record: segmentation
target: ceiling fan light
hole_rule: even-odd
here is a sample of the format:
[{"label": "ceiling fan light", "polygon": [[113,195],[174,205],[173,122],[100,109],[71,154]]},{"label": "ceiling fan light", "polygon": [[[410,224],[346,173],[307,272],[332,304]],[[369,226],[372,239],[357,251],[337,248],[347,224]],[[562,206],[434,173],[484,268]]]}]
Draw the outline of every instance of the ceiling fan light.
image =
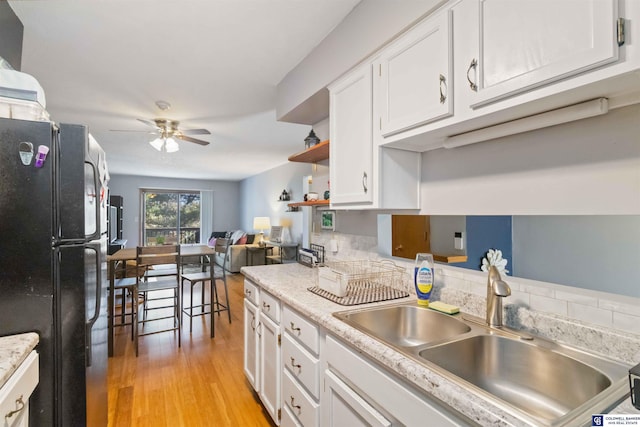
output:
[{"label": "ceiling fan light", "polygon": [[161,138],[157,138],[149,142],[151,146],[155,149],[159,151],[162,151],[164,143],[164,142]]},{"label": "ceiling fan light", "polygon": [[171,137],[165,139],[165,148],[167,153],[175,152],[179,150],[179,146],[175,139]]}]

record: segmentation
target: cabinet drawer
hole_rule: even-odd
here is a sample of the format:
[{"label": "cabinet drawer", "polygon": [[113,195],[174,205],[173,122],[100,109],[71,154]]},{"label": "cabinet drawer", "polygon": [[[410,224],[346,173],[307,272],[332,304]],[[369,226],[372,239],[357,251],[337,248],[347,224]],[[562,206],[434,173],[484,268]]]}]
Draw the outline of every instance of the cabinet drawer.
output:
[{"label": "cabinet drawer", "polygon": [[263,291],[261,296],[260,301],[259,307],[262,313],[278,324],[280,323],[280,301],[268,293]]},{"label": "cabinet drawer", "polygon": [[287,332],[310,351],[314,355],[318,355],[319,351],[319,334],[318,327],[301,316],[288,307],[285,306],[283,312],[283,324]]},{"label": "cabinet drawer", "polygon": [[306,427],[319,426],[319,406],[306,392],[305,393],[286,369],[283,376],[282,398],[285,406],[287,406],[300,423]]},{"label": "cabinet drawer", "polygon": [[420,419],[430,420],[430,425],[458,427],[462,425],[470,425],[469,421],[432,398],[428,397],[428,394],[413,390],[394,377],[383,371],[351,349],[346,345],[330,336],[327,336],[325,348],[328,366],[331,372],[339,373],[338,377],[344,378],[351,388],[371,406],[377,408],[381,408],[389,415],[404,425],[409,425]]},{"label": "cabinet drawer", "polygon": [[281,420],[280,427],[304,427],[300,424],[287,405],[285,405],[282,409],[282,416]]},{"label": "cabinet drawer", "polygon": [[302,386],[306,388],[309,393],[315,398],[319,398],[319,376],[320,372],[319,361],[307,351],[290,336],[289,333],[285,333],[282,348],[282,352],[283,362],[290,374],[298,380]]},{"label": "cabinet drawer", "polygon": [[245,298],[252,302],[254,305],[258,305],[259,297],[259,287],[250,281],[245,279],[244,284],[244,292]]},{"label": "cabinet drawer", "polygon": [[[0,414],[4,419],[6,425],[10,426],[17,425],[19,418],[28,417],[28,402],[29,398],[39,381],[39,358],[38,354],[34,349],[27,357],[7,381],[4,386],[0,389]],[[23,408],[20,412],[15,412],[12,416],[8,417],[11,412],[20,410],[18,409]]]}]

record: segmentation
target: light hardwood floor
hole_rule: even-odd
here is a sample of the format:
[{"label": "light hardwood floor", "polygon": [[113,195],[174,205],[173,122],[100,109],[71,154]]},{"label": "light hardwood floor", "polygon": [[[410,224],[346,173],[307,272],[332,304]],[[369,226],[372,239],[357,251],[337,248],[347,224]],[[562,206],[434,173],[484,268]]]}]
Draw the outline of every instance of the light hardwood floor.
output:
[{"label": "light hardwood floor", "polygon": [[[209,316],[194,317],[193,332],[189,334],[188,317],[183,317],[182,348],[177,347],[177,336],[171,331],[140,338],[139,357],[135,357],[133,344],[130,338],[130,328],[117,328],[113,357],[109,359],[108,374],[109,427],[136,426],[195,426],[274,426],[245,377],[243,370],[243,275],[238,274],[228,276],[232,321],[230,325],[225,312],[215,320],[215,338],[210,338]],[[224,288],[219,284],[219,292]]]}]

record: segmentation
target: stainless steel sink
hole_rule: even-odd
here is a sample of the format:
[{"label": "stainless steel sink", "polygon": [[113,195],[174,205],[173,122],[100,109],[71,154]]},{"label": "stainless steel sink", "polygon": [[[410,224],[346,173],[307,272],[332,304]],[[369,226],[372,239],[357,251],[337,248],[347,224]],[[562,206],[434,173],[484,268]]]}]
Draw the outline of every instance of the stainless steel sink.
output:
[{"label": "stainless steel sink", "polygon": [[612,385],[612,379],[604,373],[625,377],[626,371],[618,366],[599,360],[588,360],[592,365],[587,364],[545,346],[494,335],[478,335],[469,338],[426,349],[419,352],[419,356],[435,364],[454,375],[465,380],[496,397],[549,424],[562,417],[602,392]]},{"label": "stainless steel sink", "polygon": [[337,313],[336,317],[372,336],[395,346],[404,347],[412,347],[429,343],[438,342],[455,337],[470,331],[471,329],[468,325],[454,317],[425,308],[414,305],[396,305],[386,307],[341,313]]},{"label": "stainless steel sink", "polygon": [[587,425],[591,415],[605,412],[625,399],[628,393],[627,375],[629,366],[540,338],[518,339],[518,335],[504,329],[487,327],[469,315],[451,316],[420,307],[412,303],[335,313],[335,316],[357,329],[389,345],[397,351],[437,372],[451,381],[483,397],[509,413],[531,424],[549,426]]}]

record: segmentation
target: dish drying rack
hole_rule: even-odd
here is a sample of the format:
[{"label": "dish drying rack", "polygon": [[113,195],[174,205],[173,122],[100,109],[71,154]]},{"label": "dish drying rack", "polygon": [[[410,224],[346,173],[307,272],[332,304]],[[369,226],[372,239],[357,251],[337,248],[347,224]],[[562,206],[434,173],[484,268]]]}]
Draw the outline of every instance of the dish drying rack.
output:
[{"label": "dish drying rack", "polygon": [[406,297],[410,294],[403,289],[403,284],[406,273],[404,269],[389,261],[359,260],[360,261],[329,262],[322,266],[317,268],[317,275],[316,286],[308,288],[309,291],[342,305],[353,305],[377,302]]}]

